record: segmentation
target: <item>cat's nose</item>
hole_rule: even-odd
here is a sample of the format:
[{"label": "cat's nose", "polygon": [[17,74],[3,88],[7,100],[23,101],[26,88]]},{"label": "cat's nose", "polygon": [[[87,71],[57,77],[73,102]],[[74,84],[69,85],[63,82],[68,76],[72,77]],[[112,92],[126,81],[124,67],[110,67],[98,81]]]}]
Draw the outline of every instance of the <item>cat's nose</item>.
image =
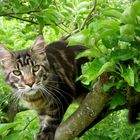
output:
[{"label": "cat's nose", "polygon": [[35,79],[30,77],[29,77],[24,80],[25,84],[29,86],[30,87],[32,87],[35,82]]},{"label": "cat's nose", "polygon": [[33,81],[31,81],[25,84],[28,85],[30,87],[32,87],[35,82]]}]

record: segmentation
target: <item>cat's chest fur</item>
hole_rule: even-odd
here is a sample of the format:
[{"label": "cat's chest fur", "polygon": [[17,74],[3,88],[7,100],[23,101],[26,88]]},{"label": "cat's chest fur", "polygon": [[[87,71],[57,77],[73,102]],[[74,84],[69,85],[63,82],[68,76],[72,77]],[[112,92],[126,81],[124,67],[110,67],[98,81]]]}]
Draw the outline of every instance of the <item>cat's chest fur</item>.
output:
[{"label": "cat's chest fur", "polygon": [[38,110],[46,108],[47,109],[48,102],[51,101],[49,99],[45,98],[43,98],[40,92],[41,91],[31,91],[30,93],[26,94],[23,95],[23,99],[24,105],[28,108]]}]

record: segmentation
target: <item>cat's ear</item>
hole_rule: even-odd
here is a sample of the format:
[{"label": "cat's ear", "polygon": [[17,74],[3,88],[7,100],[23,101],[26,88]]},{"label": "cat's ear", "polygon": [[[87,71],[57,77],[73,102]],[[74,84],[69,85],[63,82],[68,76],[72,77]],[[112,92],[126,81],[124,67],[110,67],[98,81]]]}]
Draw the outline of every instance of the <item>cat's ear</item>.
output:
[{"label": "cat's ear", "polygon": [[0,62],[2,62],[2,63],[5,67],[9,67],[13,61],[13,55],[15,54],[6,48],[4,46],[0,45]]},{"label": "cat's ear", "polygon": [[46,45],[43,35],[40,35],[36,40],[33,45],[31,49],[31,52],[38,54],[46,52],[45,51]]}]

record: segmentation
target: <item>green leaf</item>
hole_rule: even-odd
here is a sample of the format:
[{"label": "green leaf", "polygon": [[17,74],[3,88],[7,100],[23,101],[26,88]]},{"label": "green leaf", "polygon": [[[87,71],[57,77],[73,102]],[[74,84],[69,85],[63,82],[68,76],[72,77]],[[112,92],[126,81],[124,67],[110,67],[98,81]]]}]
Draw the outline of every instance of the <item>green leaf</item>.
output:
[{"label": "green leaf", "polygon": [[16,132],[18,133],[13,133],[10,135],[6,136],[1,140],[21,140],[21,138],[23,138],[20,132]]},{"label": "green leaf", "polygon": [[103,85],[103,88],[105,92],[109,91],[113,86],[116,86],[116,83],[107,83]]},{"label": "green leaf", "polygon": [[130,86],[134,86],[134,71],[133,70],[130,66],[125,70],[124,71],[121,75],[128,84]]},{"label": "green leaf", "polygon": [[109,30],[114,30],[113,35],[114,33],[115,32],[119,30],[119,25],[121,24],[117,21],[113,19],[106,19],[108,20],[104,20],[97,24],[99,24],[99,28],[98,26],[99,30],[104,31],[105,29],[107,30],[111,29]]},{"label": "green leaf", "polygon": [[37,7],[39,4],[38,0],[30,0],[29,2],[32,9]]},{"label": "green leaf", "polygon": [[117,82],[111,83],[107,83],[103,85],[103,88],[105,92],[109,91],[112,87],[116,87],[116,89],[119,89],[124,88],[124,80],[120,80]]},{"label": "green leaf", "polygon": [[113,94],[112,99],[110,103],[110,109],[115,109],[117,106],[126,104],[127,102],[127,101],[124,95],[119,93],[114,93],[114,96]]},{"label": "green leaf", "polygon": [[113,48],[117,46],[118,42],[118,37],[115,33],[114,35],[112,34],[111,36],[107,36],[102,39],[103,44],[107,47],[105,48]]},{"label": "green leaf", "polygon": [[131,6],[127,8],[126,8],[124,12],[123,12],[121,17],[121,21],[126,24],[134,24],[136,21],[136,13]]},{"label": "green leaf", "polygon": [[134,29],[134,25],[132,24],[127,24],[120,27],[120,33],[121,37],[125,38],[126,40],[131,41],[133,40],[135,34]]},{"label": "green leaf", "polygon": [[1,134],[9,129],[14,127],[18,124],[20,124],[18,122],[14,122],[12,123],[8,123],[0,124],[0,134]]},{"label": "green leaf", "polygon": [[24,130],[22,131],[18,131],[20,132],[13,133],[9,135],[4,137],[2,140],[33,140],[33,136],[32,135],[29,131]]},{"label": "green leaf", "polygon": [[136,51],[135,51],[132,49],[128,49],[130,48],[127,49],[123,49],[112,51],[110,56],[112,59],[124,61],[129,59],[134,58],[135,55],[137,54]]},{"label": "green leaf", "polygon": [[114,9],[110,9],[103,12],[105,13],[102,13],[106,16],[109,16],[119,18],[121,17],[121,13],[117,10]]},{"label": "green leaf", "polygon": [[105,62],[107,61],[103,58],[97,58],[99,59],[95,59],[91,62],[87,63],[84,65],[83,64],[82,71],[82,75],[77,79],[80,80],[81,80],[83,84],[87,85],[91,84],[89,83],[94,80],[104,72],[106,71],[114,65],[114,61],[109,61]]},{"label": "green leaf", "polygon": [[137,92],[140,92],[140,83],[135,83],[134,88]]},{"label": "green leaf", "polygon": [[90,4],[90,2],[85,2],[87,1],[83,2],[80,2],[77,7],[76,9],[79,10],[83,8],[84,7],[88,7]]},{"label": "green leaf", "polygon": [[116,84],[116,89],[120,89],[125,87],[125,81],[123,80],[119,80]]},{"label": "green leaf", "polygon": [[90,38],[89,32],[86,30],[87,31],[83,31],[76,34],[68,38],[69,44],[69,46],[75,45],[76,44],[88,46],[86,45],[89,44]]},{"label": "green leaf", "polygon": [[79,53],[76,58],[78,59],[82,57],[95,58],[97,58],[101,56],[102,55],[100,51],[95,47],[90,49],[84,51],[84,52]]},{"label": "green leaf", "polygon": [[75,13],[74,9],[70,7],[66,6],[65,5],[65,9],[70,13]]},{"label": "green leaf", "polygon": [[140,16],[140,0],[136,0],[133,4],[132,6],[133,10],[137,13],[136,14]]}]

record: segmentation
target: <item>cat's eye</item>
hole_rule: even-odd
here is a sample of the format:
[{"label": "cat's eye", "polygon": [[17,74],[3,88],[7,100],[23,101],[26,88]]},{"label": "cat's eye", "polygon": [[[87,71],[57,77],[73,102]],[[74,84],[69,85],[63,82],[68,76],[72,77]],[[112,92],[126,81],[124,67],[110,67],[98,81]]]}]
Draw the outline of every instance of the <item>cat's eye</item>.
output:
[{"label": "cat's eye", "polygon": [[34,71],[32,72],[37,72],[40,68],[40,66],[39,65],[35,65],[36,66],[33,66],[32,70]]},{"label": "cat's eye", "polygon": [[19,70],[14,70],[13,73],[14,75],[19,76],[21,75],[21,71]]}]

